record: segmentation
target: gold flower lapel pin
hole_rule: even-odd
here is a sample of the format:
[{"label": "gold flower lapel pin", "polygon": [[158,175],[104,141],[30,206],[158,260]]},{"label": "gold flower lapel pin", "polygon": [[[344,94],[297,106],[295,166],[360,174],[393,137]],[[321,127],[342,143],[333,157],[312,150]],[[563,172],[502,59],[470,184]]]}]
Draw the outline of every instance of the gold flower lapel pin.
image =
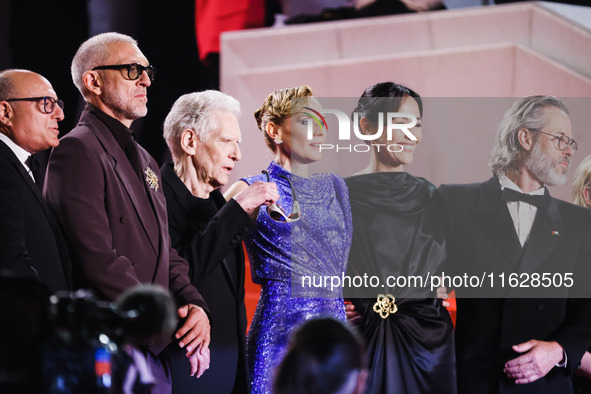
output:
[{"label": "gold flower lapel pin", "polygon": [[153,170],[148,166],[144,173],[146,175],[145,179],[150,188],[154,190],[154,191],[158,191],[159,187],[159,181],[157,176]]}]

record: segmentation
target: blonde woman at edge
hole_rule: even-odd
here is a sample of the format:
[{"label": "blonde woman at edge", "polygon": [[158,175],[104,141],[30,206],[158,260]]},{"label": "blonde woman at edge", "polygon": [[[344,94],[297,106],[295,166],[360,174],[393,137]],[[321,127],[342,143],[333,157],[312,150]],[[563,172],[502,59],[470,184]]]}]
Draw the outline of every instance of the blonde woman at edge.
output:
[{"label": "blonde woman at edge", "polygon": [[[577,169],[575,175],[575,179],[573,183],[572,195],[573,203],[583,207],[591,208],[591,155],[588,155],[581,163]],[[581,361],[581,364],[576,372],[576,376],[573,377],[573,384],[576,393],[591,393],[591,354],[588,350],[584,355]]]}]

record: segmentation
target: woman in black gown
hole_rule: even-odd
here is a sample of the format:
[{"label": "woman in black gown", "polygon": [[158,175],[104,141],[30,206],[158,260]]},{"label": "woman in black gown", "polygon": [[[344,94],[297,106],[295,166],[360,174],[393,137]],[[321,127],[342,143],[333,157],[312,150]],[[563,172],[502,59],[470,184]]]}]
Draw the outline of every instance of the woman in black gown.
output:
[{"label": "woman in black gown", "polygon": [[[445,256],[444,229],[441,208],[434,194],[436,187],[423,178],[415,177],[404,171],[404,166],[412,162],[415,148],[422,138],[421,124],[422,100],[413,90],[391,82],[372,85],[362,94],[355,112],[359,113],[359,128],[363,134],[375,134],[379,127],[378,115],[390,112],[409,113],[417,117],[417,125],[408,130],[417,138],[412,139],[400,130],[393,130],[392,140],[386,140],[386,125],[382,137],[374,141],[369,166],[359,173],[346,179],[349,190],[354,224],[353,241],[349,259],[349,275],[378,275],[384,284],[388,276],[402,277],[419,276],[426,278],[437,274]],[[422,291],[416,286],[402,287],[398,286],[376,290],[373,298],[356,298],[350,299],[360,316],[359,327],[367,340],[369,371],[367,393],[456,393],[456,388],[453,328],[449,314],[435,294]],[[393,123],[410,123],[409,117],[393,118]],[[379,144],[392,145],[390,150],[375,147]],[[370,296],[366,288],[363,297]]]}]

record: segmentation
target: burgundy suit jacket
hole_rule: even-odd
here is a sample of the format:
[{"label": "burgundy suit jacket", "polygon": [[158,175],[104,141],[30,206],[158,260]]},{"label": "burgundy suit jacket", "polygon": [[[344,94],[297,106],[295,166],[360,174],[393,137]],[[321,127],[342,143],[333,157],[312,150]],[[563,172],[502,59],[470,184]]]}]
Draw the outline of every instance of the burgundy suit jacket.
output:
[{"label": "burgundy suit jacket", "polygon": [[170,290],[179,305],[190,303],[206,308],[206,304],[197,290],[190,282],[188,274],[189,266],[171,246],[168,230],[166,206],[158,165],[146,151],[138,145],[139,159],[143,174],[152,173],[151,184],[145,179],[139,180],[125,154],[106,125],[87,106],[83,112],[77,126],[61,140],[59,145],[51,152],[44,192],[47,202],[56,215],[64,232],[72,254],[75,288],[92,288],[99,296],[112,300],[129,288],[139,284],[156,284]]}]

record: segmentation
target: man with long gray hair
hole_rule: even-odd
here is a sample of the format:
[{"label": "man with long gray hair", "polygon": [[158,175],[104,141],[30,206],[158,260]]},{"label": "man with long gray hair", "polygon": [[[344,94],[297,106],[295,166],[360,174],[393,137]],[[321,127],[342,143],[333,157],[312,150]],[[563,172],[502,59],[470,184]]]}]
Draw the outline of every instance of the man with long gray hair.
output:
[{"label": "man with long gray hair", "polygon": [[562,184],[577,146],[572,134],[568,110],[560,100],[551,96],[532,96],[518,100],[506,114],[499,128],[492,153],[491,167],[494,176],[484,183],[464,185],[442,185],[439,190],[449,210],[448,260],[457,271],[488,277],[486,293],[479,293],[477,298],[465,288],[456,288],[458,315],[456,326],[456,345],[458,393],[572,393],[571,378],[583,355],[591,344],[591,302],[587,299],[574,299],[587,293],[578,293],[587,277],[591,250],[591,215],[587,210],[551,197],[546,187]]}]

